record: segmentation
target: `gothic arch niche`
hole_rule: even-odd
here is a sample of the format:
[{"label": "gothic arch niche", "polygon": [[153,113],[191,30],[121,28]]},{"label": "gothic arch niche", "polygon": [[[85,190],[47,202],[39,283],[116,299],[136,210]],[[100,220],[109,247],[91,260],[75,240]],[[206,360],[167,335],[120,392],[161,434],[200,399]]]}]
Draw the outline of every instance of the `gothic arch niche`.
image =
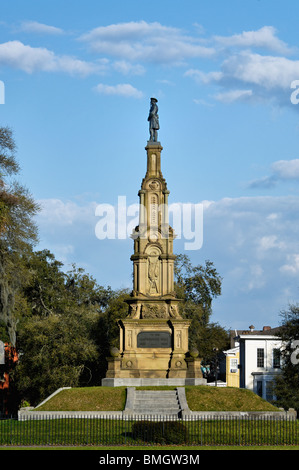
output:
[{"label": "gothic arch niche", "polygon": [[157,246],[150,245],[146,250],[146,254],[148,255],[147,262],[147,293],[152,296],[157,296],[161,295],[161,261],[160,257],[161,251]]}]

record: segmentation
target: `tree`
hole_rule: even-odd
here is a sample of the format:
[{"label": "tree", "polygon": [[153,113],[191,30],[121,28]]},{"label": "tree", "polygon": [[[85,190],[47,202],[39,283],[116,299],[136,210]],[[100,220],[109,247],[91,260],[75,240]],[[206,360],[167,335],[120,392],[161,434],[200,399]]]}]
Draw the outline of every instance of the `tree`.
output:
[{"label": "tree", "polygon": [[23,306],[17,336],[17,346],[21,357],[13,375],[13,380],[22,398],[35,405],[59,387],[84,385],[99,384],[101,376],[99,371],[102,351],[98,341],[98,326],[99,320],[108,304],[108,300],[112,294],[111,289],[98,286],[94,279],[79,268],[73,267],[72,271],[64,273],[62,263],[56,260],[54,255],[48,250],[28,253],[24,262],[30,277],[22,291]]},{"label": "tree", "polygon": [[205,361],[209,361],[215,354],[212,349],[216,347],[220,350],[228,346],[229,339],[228,332],[223,329],[218,323],[210,323],[210,319],[212,312],[212,300],[221,294],[221,287],[222,279],[216,270],[212,262],[207,260],[204,265],[192,266],[189,256],[181,254],[177,256],[175,263],[175,290],[178,298],[184,299],[180,308],[183,317],[191,320],[191,324],[189,330],[189,349],[194,348],[198,349],[200,355]]},{"label": "tree", "polygon": [[77,307],[67,308],[62,315],[52,314],[46,317],[36,315],[24,322],[18,334],[18,346],[21,356],[13,375],[13,379],[21,396],[33,405],[37,405],[40,401],[52,393],[58,388],[66,386],[74,387],[80,385],[80,380],[87,363],[96,362],[98,358],[98,353],[96,345],[91,338],[91,332],[95,320],[93,315]]},{"label": "tree", "polygon": [[278,334],[282,341],[283,347],[281,351],[282,359],[282,373],[277,376],[274,386],[274,392],[276,396],[276,404],[286,409],[290,407],[295,408],[298,412],[299,408],[299,327],[299,304],[295,305],[291,304],[288,310],[281,312],[282,322],[281,327]]},{"label": "tree", "polygon": [[129,295],[130,289],[121,289],[115,291],[111,297],[109,303],[108,307],[105,311],[105,320],[106,324],[105,333],[107,348],[115,347],[119,347],[119,333],[118,320],[126,318],[128,314],[128,305],[125,301],[131,296]]},{"label": "tree", "polygon": [[58,314],[63,313],[68,299],[66,294],[65,280],[66,276],[61,269],[63,265],[60,261],[56,260],[54,255],[48,249],[40,251],[32,251],[23,256],[23,261],[28,274],[28,280],[23,286],[22,293],[27,305],[27,316],[38,315],[43,317],[51,315],[53,313]]},{"label": "tree", "polygon": [[12,345],[16,344],[16,327],[18,320],[14,313],[15,300],[18,292],[25,281],[27,276],[27,272],[23,263],[23,255],[27,253],[37,241],[37,227],[33,220],[34,215],[38,212],[39,208],[26,188],[11,178],[19,173],[19,166],[16,160],[16,145],[13,138],[12,132],[9,128],[1,127],[0,130],[0,322],[5,324]]},{"label": "tree", "polygon": [[92,306],[96,306],[99,308],[105,308],[108,304],[113,295],[112,289],[108,286],[107,288],[98,285],[96,280],[88,274],[86,274],[82,268],[77,268],[74,263],[71,271],[66,272],[65,284],[66,288],[73,299],[79,305]]}]

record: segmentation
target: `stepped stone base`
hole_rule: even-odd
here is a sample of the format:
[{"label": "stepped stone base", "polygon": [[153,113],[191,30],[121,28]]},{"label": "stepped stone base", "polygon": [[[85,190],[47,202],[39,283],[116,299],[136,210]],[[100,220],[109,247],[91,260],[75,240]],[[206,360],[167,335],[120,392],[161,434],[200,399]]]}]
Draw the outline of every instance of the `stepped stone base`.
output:
[{"label": "stepped stone base", "polygon": [[133,402],[133,407],[132,411],[134,414],[149,415],[167,415],[178,416],[181,410],[177,392],[176,390],[162,391],[138,390],[140,391],[135,390]]},{"label": "stepped stone base", "polygon": [[102,386],[112,387],[129,386],[176,386],[199,385],[206,385],[208,380],[201,378],[140,378],[104,378],[101,382]]}]

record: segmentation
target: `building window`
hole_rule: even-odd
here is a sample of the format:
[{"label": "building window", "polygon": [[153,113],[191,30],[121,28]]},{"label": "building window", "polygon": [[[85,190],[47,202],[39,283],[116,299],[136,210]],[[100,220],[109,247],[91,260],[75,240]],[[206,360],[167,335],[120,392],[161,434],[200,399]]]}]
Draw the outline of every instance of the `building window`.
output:
[{"label": "building window", "polygon": [[230,372],[233,373],[237,373],[238,371],[238,359],[236,358],[230,358]]},{"label": "building window", "polygon": [[280,368],[280,355],[281,357],[280,349],[276,348],[274,349],[273,350],[273,368]]},{"label": "building window", "polygon": [[264,367],[264,349],[262,348],[257,348],[257,367]]}]

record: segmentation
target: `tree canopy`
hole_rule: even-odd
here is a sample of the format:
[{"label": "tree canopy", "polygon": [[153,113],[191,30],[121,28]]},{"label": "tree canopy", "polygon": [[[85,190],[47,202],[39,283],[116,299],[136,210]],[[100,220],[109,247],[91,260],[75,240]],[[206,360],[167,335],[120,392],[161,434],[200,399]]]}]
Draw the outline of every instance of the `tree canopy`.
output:
[{"label": "tree canopy", "polygon": [[44,250],[31,253],[27,255],[25,264],[30,276],[21,293],[23,301],[17,336],[17,345],[21,357],[13,375],[14,381],[21,395],[25,397],[30,403],[36,403],[60,387],[67,386],[74,386],[98,383],[101,377],[98,364],[101,356],[101,348],[97,340],[98,336],[98,324],[112,294],[111,288],[100,287],[92,277],[85,273],[83,269],[73,266],[72,270],[66,273],[62,271],[63,264],[55,259],[54,255],[48,250]]},{"label": "tree canopy", "polygon": [[274,390],[276,397],[276,404],[286,409],[290,407],[299,410],[299,304],[290,304],[288,310],[281,312],[282,321],[280,330],[279,331],[279,336],[282,340],[283,346],[281,350],[282,365],[282,373],[278,375],[275,381]]},{"label": "tree canopy", "polygon": [[189,330],[189,348],[196,348],[199,352],[200,357],[209,362],[215,355],[213,348],[223,349],[229,346],[229,333],[217,323],[210,322],[212,311],[212,303],[213,299],[221,295],[221,289],[222,279],[211,261],[207,260],[204,265],[193,266],[188,256],[184,254],[180,254],[176,256],[175,267],[175,289],[177,297],[183,300],[180,310],[183,317],[191,320],[191,324]]},{"label": "tree canopy", "polygon": [[0,323],[5,326],[8,335],[11,343],[15,346],[16,338],[16,327],[18,320],[15,316],[14,311],[16,296],[20,288],[25,282],[27,275],[27,271],[24,267],[23,260],[23,256],[30,251],[37,241],[38,233],[34,218],[39,209],[38,205],[30,194],[28,190],[17,181],[13,179],[18,173],[20,168],[16,158],[16,146],[12,132],[8,127],[0,127]]}]

